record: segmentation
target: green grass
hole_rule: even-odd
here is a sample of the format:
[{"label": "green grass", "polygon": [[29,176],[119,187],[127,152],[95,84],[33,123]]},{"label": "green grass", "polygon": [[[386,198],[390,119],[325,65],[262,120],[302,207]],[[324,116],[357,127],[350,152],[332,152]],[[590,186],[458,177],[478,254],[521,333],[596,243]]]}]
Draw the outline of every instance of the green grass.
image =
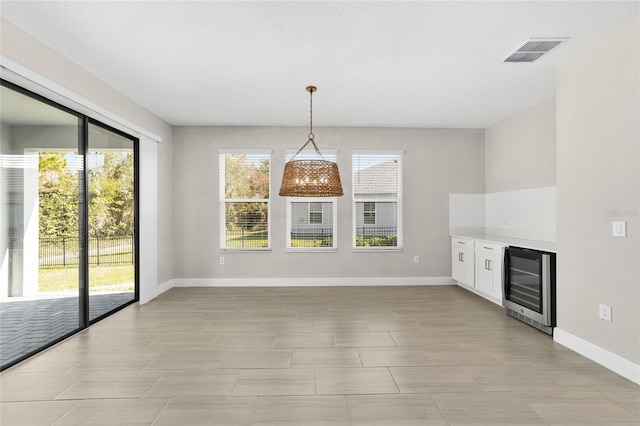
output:
[{"label": "green grass", "polygon": [[[89,271],[89,283],[90,291],[134,291],[134,265],[101,265],[99,266],[90,266]],[[76,291],[78,287],[79,272],[77,267],[62,267],[60,268],[40,268],[39,273],[39,292],[53,292]]]}]

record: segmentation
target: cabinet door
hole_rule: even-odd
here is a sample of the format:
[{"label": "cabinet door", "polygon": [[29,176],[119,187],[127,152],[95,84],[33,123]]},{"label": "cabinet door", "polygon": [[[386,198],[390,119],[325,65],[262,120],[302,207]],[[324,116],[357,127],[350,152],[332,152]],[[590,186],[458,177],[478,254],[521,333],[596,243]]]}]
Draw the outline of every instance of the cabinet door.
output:
[{"label": "cabinet door", "polygon": [[468,285],[473,286],[474,282],[474,258],[472,250],[455,247],[452,248],[452,278],[457,281]]},{"label": "cabinet door", "polygon": [[491,260],[490,257],[482,253],[478,253],[476,261],[476,289],[481,292],[485,294],[490,295],[492,286],[493,276],[493,272],[490,265]]},{"label": "cabinet door", "polygon": [[502,260],[500,256],[490,255],[483,253],[478,253],[476,261],[476,289],[489,296],[494,299],[501,300],[502,298]]}]

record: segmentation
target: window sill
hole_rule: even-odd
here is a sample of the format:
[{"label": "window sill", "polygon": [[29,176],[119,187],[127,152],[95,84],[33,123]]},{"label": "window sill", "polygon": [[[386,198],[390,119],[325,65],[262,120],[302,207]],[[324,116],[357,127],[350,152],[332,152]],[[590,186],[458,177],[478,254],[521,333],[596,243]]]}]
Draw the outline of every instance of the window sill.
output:
[{"label": "window sill", "polygon": [[338,248],[287,248],[286,251],[288,253],[334,253],[338,252]]},{"label": "window sill", "polygon": [[400,247],[355,247],[351,249],[354,252],[383,252],[381,251],[388,252],[400,252],[404,251],[404,248]]}]

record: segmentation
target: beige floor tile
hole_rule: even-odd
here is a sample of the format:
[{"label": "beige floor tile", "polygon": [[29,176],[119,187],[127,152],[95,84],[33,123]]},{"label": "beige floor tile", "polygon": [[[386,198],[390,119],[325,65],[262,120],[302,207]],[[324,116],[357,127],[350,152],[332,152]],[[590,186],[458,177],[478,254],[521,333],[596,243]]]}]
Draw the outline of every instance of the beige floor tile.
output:
[{"label": "beige floor tile", "polygon": [[402,331],[414,329],[422,330],[422,329],[415,320],[395,320],[391,321],[379,320],[370,320],[365,322],[370,332],[371,331]]},{"label": "beige floor tile", "polygon": [[440,330],[426,330],[412,329],[414,330],[402,331],[395,331],[389,332],[398,346],[424,347],[426,351],[434,347],[444,347],[451,348],[455,350],[460,349],[460,345],[445,332]]},{"label": "beige floor tile", "polygon": [[250,311],[242,311],[238,310],[236,311],[197,311],[199,314],[198,321],[214,322],[215,321],[233,321],[248,320],[251,313]]},{"label": "beige floor tile", "polygon": [[390,367],[389,369],[399,388],[401,393],[419,393],[442,392],[451,392],[455,393],[464,392],[477,392],[481,391],[480,387],[476,384],[470,374],[465,371],[460,367],[440,366],[442,367]]},{"label": "beige floor tile", "polygon": [[306,320],[302,321],[294,320],[288,321],[276,320],[274,321],[263,321],[262,326],[260,330],[262,332],[268,332],[278,334],[295,333],[310,332],[314,332],[313,320]]},{"label": "beige floor tile", "polygon": [[614,402],[627,410],[639,418],[640,418],[640,389],[636,392],[628,391],[606,391],[600,392],[604,395],[610,400]]},{"label": "beige floor tile", "polygon": [[220,302],[209,302],[205,303],[198,303],[194,306],[192,310],[197,311],[231,311],[240,309],[243,304],[242,303]]},{"label": "beige floor tile", "polygon": [[244,349],[240,350],[229,350],[224,360],[220,363],[219,368],[242,368],[246,369],[251,368],[289,368],[291,365],[292,353],[292,349]]},{"label": "beige floor tile", "polygon": [[69,370],[87,357],[91,353],[83,350],[73,351],[63,351],[53,348],[43,352],[37,356],[31,358],[13,369],[17,372],[25,373],[48,372],[63,372]]},{"label": "beige floor tile", "polygon": [[211,347],[217,349],[266,348],[273,348],[276,336],[272,334],[232,334],[223,334],[219,335]]},{"label": "beige floor tile", "polygon": [[142,370],[152,362],[158,355],[156,352],[140,352],[124,353],[120,351],[114,352],[100,351],[102,352],[91,352],[85,359],[74,366],[72,370]]},{"label": "beige floor tile", "polygon": [[310,368],[333,367],[360,367],[362,366],[358,352],[354,349],[345,349],[335,348],[333,349],[297,349],[293,350],[293,356],[291,362],[291,368]]},{"label": "beige floor tile", "polygon": [[300,426],[319,426],[323,425],[330,426],[350,426],[347,405],[344,396],[275,396],[273,397],[260,397],[255,415],[254,426]]},{"label": "beige floor tile", "polygon": [[330,348],[335,347],[333,334],[329,333],[297,333],[295,334],[281,334],[276,337],[274,347],[277,348]]},{"label": "beige floor tile", "polygon": [[347,320],[344,311],[326,310],[300,310],[298,317],[301,320],[324,321],[342,321]]},{"label": "beige floor tile", "polygon": [[258,321],[213,321],[206,325],[205,332],[226,333],[230,333],[248,331],[256,331],[260,330],[262,326],[262,322]]},{"label": "beige floor tile", "polygon": [[519,425],[525,423],[539,422],[544,425],[543,419],[536,414],[531,408],[511,392],[475,392],[471,393],[435,393],[431,395],[446,417],[454,424],[458,422],[482,422],[496,424],[500,421],[507,424]]},{"label": "beige floor tile", "polygon": [[594,364],[592,367],[573,367],[557,366],[553,365],[549,366],[536,366],[536,368],[544,373],[554,382],[567,389],[576,390],[597,390],[604,391],[617,390],[638,391],[638,385],[622,377],[612,373],[603,367]]},{"label": "beige floor tile", "polygon": [[55,399],[86,399],[109,398],[140,398],[144,396],[151,387],[161,376],[163,372],[157,371],[90,371],[81,379],[76,383],[58,395]]},{"label": "beige floor tile", "polygon": [[218,367],[227,354],[227,350],[211,350],[205,349],[203,350],[183,350],[165,351],[158,353],[156,357],[145,367],[145,370],[205,370],[214,369]]},{"label": "beige floor tile", "polygon": [[0,425],[15,426],[47,426],[52,425],[62,417],[65,413],[78,404],[78,401],[36,401],[34,402],[12,402],[0,403]]},{"label": "beige floor tile", "polygon": [[[480,366],[476,365],[463,367],[473,378],[480,388],[486,391],[492,392],[501,391],[528,391],[539,390],[549,392],[554,392],[562,390],[560,386],[544,374],[531,365],[486,365]],[[519,378],[514,381],[514,377]]]},{"label": "beige floor tile", "polygon": [[187,333],[197,333],[205,331],[208,323],[203,321],[193,321],[189,322],[163,322],[157,323],[149,328],[148,332],[161,334],[166,333],[178,333],[182,332]]},{"label": "beige floor tile", "polygon": [[315,332],[343,333],[348,332],[368,332],[369,330],[367,327],[366,322],[361,320],[318,320],[313,322]]},{"label": "beige floor tile", "polygon": [[231,396],[257,396],[280,395],[315,395],[315,374],[313,369],[245,369],[241,371],[235,387]]},{"label": "beige floor tile", "polygon": [[229,396],[231,393],[239,375],[239,371],[231,370],[199,371],[200,370],[172,370],[166,372],[149,390],[145,395],[147,397],[175,397],[198,396],[202,397],[215,396]]},{"label": "beige floor tile", "polygon": [[158,333],[150,333],[141,335],[137,334],[95,334],[87,333],[82,336],[85,343],[83,349],[91,350],[97,352],[105,350],[113,350],[114,347],[124,352],[133,352],[142,350],[148,345],[153,342],[162,335]]},{"label": "beige floor tile", "polygon": [[427,356],[432,363],[437,366],[440,365],[446,366],[447,365],[459,365],[457,366],[468,365],[474,366],[483,365],[503,365],[502,361],[489,350],[485,351],[473,350],[463,350],[459,349],[452,351],[435,351],[433,352],[425,351]]},{"label": "beige floor tile", "polygon": [[[209,349],[212,344],[218,335],[217,334],[199,333],[164,333],[155,339],[146,346],[146,350],[180,350]],[[116,344],[114,347],[118,347]]]},{"label": "beige floor tile", "polygon": [[352,425],[422,425],[426,424],[435,425],[448,425],[447,421],[443,414],[429,394],[396,394],[394,395],[350,395],[346,397]]},{"label": "beige floor tile", "polygon": [[298,320],[298,310],[293,310],[276,309],[272,310],[255,310],[250,312],[249,319],[253,321],[273,321],[294,320]]},{"label": "beige floor tile", "polygon": [[316,368],[317,394],[322,395],[366,394],[376,394],[399,393],[398,388],[389,372],[386,368]]},{"label": "beige floor tile", "polygon": [[65,414],[55,425],[66,426],[75,425],[79,426],[100,425],[108,426],[115,425],[124,425],[139,426],[152,424],[157,417],[170,400],[167,398],[136,398],[134,399],[109,399],[87,400],[80,401],[77,405]]},{"label": "beige floor tile", "polygon": [[355,332],[351,333],[334,333],[336,347],[349,347],[353,348],[364,347],[383,347],[396,346],[396,343],[388,332]]},{"label": "beige floor tile", "polygon": [[48,372],[18,373],[19,367],[0,374],[0,401],[4,402],[11,401],[37,401],[52,400],[58,395],[87,375],[87,372]]},{"label": "beige floor tile", "polygon": [[207,425],[230,426],[251,426],[258,401],[258,397],[210,397],[206,398],[190,397],[188,398],[174,398],[170,401],[154,423],[154,426],[169,426],[202,426]]},{"label": "beige floor tile", "polygon": [[400,347],[391,347],[387,348],[359,348],[358,351],[364,367],[376,367],[381,366],[385,367],[394,366],[429,366],[434,365],[420,348]]}]

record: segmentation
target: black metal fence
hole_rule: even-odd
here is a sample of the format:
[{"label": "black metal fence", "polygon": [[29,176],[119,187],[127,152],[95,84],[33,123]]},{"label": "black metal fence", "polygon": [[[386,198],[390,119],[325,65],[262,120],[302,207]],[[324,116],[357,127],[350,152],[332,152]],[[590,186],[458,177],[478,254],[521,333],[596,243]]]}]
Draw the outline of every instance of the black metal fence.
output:
[{"label": "black metal fence", "polygon": [[296,229],[292,229],[290,234],[291,240],[291,247],[303,248],[314,247],[333,247],[333,228],[298,228]]},{"label": "black metal fence", "polygon": [[258,231],[241,228],[239,229],[226,229],[226,248],[264,248],[268,247],[268,230],[258,230]]},{"label": "black metal fence", "polygon": [[397,227],[381,227],[370,226],[366,227],[356,227],[356,246],[361,247],[393,247],[397,246]]},{"label": "black metal fence", "polygon": [[[114,265],[133,264],[135,260],[134,253],[134,235],[127,235],[98,238],[89,238],[89,265]],[[80,238],[76,237],[41,237],[39,241],[39,266],[43,268],[72,266],[79,264],[80,247]]]}]

